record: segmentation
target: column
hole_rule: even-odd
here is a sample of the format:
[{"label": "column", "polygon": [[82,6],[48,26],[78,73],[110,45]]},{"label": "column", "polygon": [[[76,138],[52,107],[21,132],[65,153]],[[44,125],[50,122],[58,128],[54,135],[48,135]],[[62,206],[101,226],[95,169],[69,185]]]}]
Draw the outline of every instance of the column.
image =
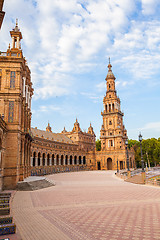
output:
[{"label": "column", "polygon": [[40,157],[40,166],[42,166],[42,157]]},{"label": "column", "polygon": [[47,166],[47,158],[45,158],[45,166]]},{"label": "column", "polygon": [[33,165],[33,157],[31,157],[31,168]]},{"label": "column", "polygon": [[14,48],[14,37],[12,37],[12,48]]},{"label": "column", "polygon": [[35,165],[37,168],[38,164],[38,159],[39,158],[35,157]]},{"label": "column", "polygon": [[16,49],[17,47],[19,50],[19,37],[17,37]]},{"label": "column", "polygon": [[56,156],[54,159],[54,165],[56,165]]},{"label": "column", "polygon": [[52,158],[50,158],[49,161],[49,166],[52,166]]},{"label": "column", "polygon": [[64,167],[65,165],[65,157],[64,155],[63,162]]}]

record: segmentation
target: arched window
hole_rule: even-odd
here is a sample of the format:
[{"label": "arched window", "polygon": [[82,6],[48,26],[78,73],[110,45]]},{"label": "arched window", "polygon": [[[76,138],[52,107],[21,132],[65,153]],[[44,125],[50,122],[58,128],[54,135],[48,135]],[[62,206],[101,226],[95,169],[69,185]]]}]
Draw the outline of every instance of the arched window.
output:
[{"label": "arched window", "polygon": [[36,152],[34,152],[33,155],[33,166],[35,166],[36,156]]},{"label": "arched window", "polygon": [[66,154],[65,161],[65,165],[68,165],[68,156]]},{"label": "arched window", "polygon": [[72,165],[72,156],[70,156],[70,165]]},{"label": "arched window", "polygon": [[38,166],[40,166],[40,161],[41,153],[39,151],[38,156]]},{"label": "arched window", "polygon": [[45,154],[44,152],[42,158],[43,166],[45,166]]},{"label": "arched window", "polygon": [[50,163],[50,154],[47,154],[47,164],[49,167]]},{"label": "arched window", "polygon": [[54,165],[54,154],[52,154],[52,165]]},{"label": "arched window", "polygon": [[63,155],[61,155],[61,165],[63,165]]},{"label": "arched window", "polygon": [[74,163],[76,166],[77,162],[77,156],[75,156],[74,159]]},{"label": "arched window", "polygon": [[107,113],[107,105],[105,105],[105,110]]},{"label": "arched window", "polygon": [[83,164],[86,164],[86,158],[87,157],[83,156]]},{"label": "arched window", "polygon": [[82,164],[81,157],[80,155],[79,157],[79,165],[81,165]]},{"label": "arched window", "polygon": [[112,105],[112,109],[114,112],[114,102]]},{"label": "arched window", "polygon": [[56,165],[59,165],[59,155],[57,155],[56,158]]},{"label": "arched window", "polygon": [[111,104],[109,104],[109,112],[111,112]]}]

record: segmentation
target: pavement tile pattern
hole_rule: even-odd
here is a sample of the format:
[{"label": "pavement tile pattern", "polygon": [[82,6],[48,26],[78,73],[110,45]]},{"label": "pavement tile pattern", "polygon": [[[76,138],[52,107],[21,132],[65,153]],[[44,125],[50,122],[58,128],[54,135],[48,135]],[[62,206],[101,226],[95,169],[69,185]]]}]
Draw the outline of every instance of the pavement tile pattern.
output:
[{"label": "pavement tile pattern", "polygon": [[139,240],[160,239],[160,188],[129,183],[123,181],[115,176],[113,171],[91,171],[89,172],[82,172],[64,173],[48,176],[49,179],[55,181],[56,186],[31,192],[17,192],[14,197],[12,207],[12,211],[14,216],[15,222],[23,240],[66,240],[70,239],[77,240],[95,240],[120,240],[125,239],[132,240]]}]

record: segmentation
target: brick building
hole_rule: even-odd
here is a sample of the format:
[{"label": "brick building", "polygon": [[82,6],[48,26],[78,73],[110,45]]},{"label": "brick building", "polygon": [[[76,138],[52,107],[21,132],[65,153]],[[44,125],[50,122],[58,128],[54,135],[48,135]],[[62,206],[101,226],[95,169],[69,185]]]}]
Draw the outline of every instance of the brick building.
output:
[{"label": "brick building", "polygon": [[46,128],[46,131],[40,130],[36,128],[31,129],[33,136],[32,148],[31,163],[31,175],[38,175],[56,172],[63,171],[67,171],[82,170],[89,169],[90,163],[90,153],[95,152],[95,135],[93,129],[91,125],[90,126],[87,133],[82,131],[79,124],[77,119],[71,132],[67,132],[65,129],[60,133],[53,133],[49,124]]},{"label": "brick building", "polygon": [[[117,93],[115,87],[115,77],[112,71],[112,67],[109,59],[108,72],[106,78],[106,83],[107,89],[106,94],[103,100],[103,104],[104,108],[103,112],[101,112],[103,119],[103,123],[100,132],[101,147],[101,151],[96,153],[96,168],[100,170],[100,169],[107,170],[116,170],[118,164],[118,169],[122,169],[126,168],[126,147],[125,142],[127,138],[127,132],[123,123],[123,118],[124,114],[121,110],[120,101],[119,97],[117,97]],[[129,160],[131,168],[135,166],[134,150],[128,151],[129,155]]]},{"label": "brick building", "polygon": [[[126,168],[126,154],[125,141],[127,138],[127,132],[123,124],[123,114],[120,109],[120,100],[117,96],[115,88],[115,78],[112,72],[110,62],[108,66],[108,73],[106,78],[107,84],[107,91],[103,101],[104,105],[104,111],[102,112],[103,120],[101,131],[101,151],[97,152],[95,145],[95,135],[91,123],[87,132],[82,131],[76,118],[72,131],[67,132],[65,128],[61,133],[53,133],[49,123],[45,131],[35,128],[31,128],[31,101],[33,93],[30,70],[24,57],[21,47],[22,34],[18,27],[17,21],[16,26],[10,33],[12,41],[6,52],[0,52],[0,171],[0,189],[12,189],[16,188],[17,182],[23,180],[30,175],[42,175],[57,172],[102,169],[108,170],[117,168],[117,161],[119,169]],[[130,167],[134,167],[134,152],[129,151]]]},{"label": "brick building", "polygon": [[31,81],[30,76],[30,71],[21,49],[21,43],[22,36],[21,32],[18,27],[18,22],[15,27],[10,33],[12,39],[12,43],[8,48],[6,52],[0,52],[0,96],[1,134],[1,142],[3,143],[1,147],[1,179],[3,179],[1,184],[3,188],[15,188],[18,181],[21,180],[30,175],[30,165],[31,143],[32,138],[30,133],[31,123],[31,99],[33,94],[33,90]]}]

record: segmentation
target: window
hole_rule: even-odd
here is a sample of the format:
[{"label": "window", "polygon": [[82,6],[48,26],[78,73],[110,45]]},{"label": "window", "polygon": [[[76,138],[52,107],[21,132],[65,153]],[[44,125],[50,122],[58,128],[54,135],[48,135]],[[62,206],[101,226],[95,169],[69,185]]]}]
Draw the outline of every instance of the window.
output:
[{"label": "window", "polygon": [[13,122],[14,112],[14,101],[10,101],[9,104],[9,109],[8,122],[12,123]]},{"label": "window", "polygon": [[10,76],[10,88],[15,88],[15,71],[11,71]]},{"label": "window", "polygon": [[112,121],[110,119],[109,124],[110,125],[112,125]]}]

